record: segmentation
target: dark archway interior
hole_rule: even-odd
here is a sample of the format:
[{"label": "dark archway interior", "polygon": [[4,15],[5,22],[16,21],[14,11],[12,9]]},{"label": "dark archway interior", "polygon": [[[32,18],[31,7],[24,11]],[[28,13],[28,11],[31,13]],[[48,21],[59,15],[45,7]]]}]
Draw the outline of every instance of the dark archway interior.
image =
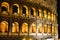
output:
[{"label": "dark archway interior", "polygon": [[26,8],[24,7],[22,7],[22,13],[25,14],[26,14]]},{"label": "dark archway interior", "polygon": [[39,15],[39,10],[38,12],[38,17]]},{"label": "dark archway interior", "polygon": [[32,8],[31,9],[31,14],[32,16],[34,12]]},{"label": "dark archway interior", "polygon": [[2,6],[1,9],[1,11],[7,11],[6,7]]},{"label": "dark archway interior", "polygon": [[18,7],[17,6],[13,6],[13,13],[17,12],[16,13],[18,12]]}]

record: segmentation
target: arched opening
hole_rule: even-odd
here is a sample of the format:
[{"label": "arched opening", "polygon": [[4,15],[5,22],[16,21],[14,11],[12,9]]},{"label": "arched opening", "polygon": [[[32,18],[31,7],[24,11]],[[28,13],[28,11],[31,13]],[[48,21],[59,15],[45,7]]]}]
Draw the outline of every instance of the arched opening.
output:
[{"label": "arched opening", "polygon": [[9,12],[9,4],[7,2],[3,2],[1,5],[1,10],[2,12],[5,11]]},{"label": "arched opening", "polygon": [[22,11],[23,15],[27,16],[26,15],[26,8],[24,7],[22,7]]},{"label": "arched opening", "polygon": [[13,24],[12,22],[12,32],[15,33],[19,32],[19,26],[18,22],[14,22]]},{"label": "arched opening", "polygon": [[34,12],[32,8],[31,10],[31,14],[32,16]]},{"label": "arched opening", "polygon": [[48,25],[48,32],[49,34],[52,33],[52,29],[51,25]]},{"label": "arched opening", "polygon": [[56,26],[52,25],[52,35],[55,35],[55,27]]},{"label": "arched opening", "polygon": [[51,14],[52,13],[48,12],[48,20],[51,20]]},{"label": "arched opening", "polygon": [[34,17],[36,17],[36,12],[35,8],[31,8],[30,11],[31,15]]},{"label": "arched opening", "polygon": [[54,23],[56,20],[56,14],[54,14]]},{"label": "arched opening", "polygon": [[48,28],[46,23],[44,26],[44,33],[47,33],[47,30]]},{"label": "arched opening", "polygon": [[33,22],[33,24],[31,24],[30,29],[30,33],[35,33],[36,31],[36,26]]},{"label": "arched opening", "polygon": [[44,19],[47,19],[47,13],[45,9],[44,12]]},{"label": "arched opening", "polygon": [[54,29],[55,27],[54,33],[56,36],[58,28],[55,24]]},{"label": "arched opening", "polygon": [[18,12],[18,8],[15,4],[15,6],[13,6],[13,13],[17,13]]},{"label": "arched opening", "polygon": [[42,33],[42,23],[40,23],[38,27],[38,33]]},{"label": "arched opening", "polygon": [[6,32],[8,31],[8,22],[6,21],[2,21],[0,26],[1,30],[1,32],[5,33]]},{"label": "arched opening", "polygon": [[39,10],[37,16],[39,17]]},{"label": "arched opening", "polygon": [[22,25],[22,31],[23,33],[27,33],[28,31],[28,24],[24,22]]},{"label": "arched opening", "polygon": [[28,16],[28,7],[27,6],[23,6],[22,9],[23,16],[24,14],[27,18]]},{"label": "arched opening", "polygon": [[52,12],[51,17],[52,23],[54,19],[54,14]]},{"label": "arched opening", "polygon": [[7,10],[3,5],[1,8],[1,11],[7,11]]},{"label": "arched opening", "polygon": [[14,4],[12,8],[13,14],[15,14],[19,13],[19,5],[18,4]]},{"label": "arched opening", "polygon": [[42,19],[43,15],[42,11],[43,10],[39,9],[39,18]]}]

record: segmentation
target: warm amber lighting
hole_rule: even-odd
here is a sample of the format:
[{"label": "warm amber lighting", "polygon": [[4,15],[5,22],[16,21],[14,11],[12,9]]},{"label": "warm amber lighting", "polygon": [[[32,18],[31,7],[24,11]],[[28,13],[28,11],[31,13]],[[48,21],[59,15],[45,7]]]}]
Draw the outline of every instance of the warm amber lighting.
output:
[{"label": "warm amber lighting", "polygon": [[47,19],[47,13],[45,9],[44,12],[44,18]]},{"label": "warm amber lighting", "polygon": [[26,38],[23,38],[23,40],[26,40]]},{"label": "warm amber lighting", "polygon": [[2,32],[5,33],[3,32],[8,31],[8,23],[5,21],[1,22],[1,26],[0,24],[1,28],[0,26]]},{"label": "warm amber lighting", "polygon": [[4,23],[2,23],[1,26],[1,30],[4,34],[5,30],[6,24]]},{"label": "warm amber lighting", "polygon": [[56,26],[52,25],[52,35],[56,34],[55,33],[55,27]]},{"label": "warm amber lighting", "polygon": [[44,33],[47,33],[47,25],[45,23],[44,28]]},{"label": "warm amber lighting", "polygon": [[31,40],[32,40],[32,38],[28,39]]},{"label": "warm amber lighting", "polygon": [[42,11],[42,10],[39,9],[39,17],[41,20],[43,16]]},{"label": "warm amber lighting", "polygon": [[12,32],[16,32],[16,29],[14,25],[16,24],[12,24]]},{"label": "warm amber lighting", "polygon": [[18,12],[16,13],[19,13],[19,5],[17,4],[15,4],[13,5],[18,7]]},{"label": "warm amber lighting", "polygon": [[40,23],[39,25],[38,32],[41,33],[42,31],[42,24]]},{"label": "warm amber lighting", "polygon": [[37,32],[36,31],[36,25],[34,24],[32,24],[30,28],[30,32],[33,33]]},{"label": "warm amber lighting", "polygon": [[48,12],[48,20],[50,20],[51,14],[50,16],[50,12]]},{"label": "warm amber lighting", "polygon": [[33,11],[33,16],[36,17],[36,9],[32,7],[32,8],[34,12]]},{"label": "warm amber lighting", "polygon": [[19,32],[19,26],[17,22],[13,22],[15,23],[12,23],[12,32]]},{"label": "warm amber lighting", "polygon": [[29,14],[28,13],[28,7],[24,5],[23,7],[27,8],[26,9],[26,16],[27,18]]},{"label": "warm amber lighting", "polygon": [[52,12],[51,17],[52,22],[54,18],[54,14]]},{"label": "warm amber lighting", "polygon": [[48,25],[48,33],[51,33],[51,27],[52,26]]},{"label": "warm amber lighting", "polygon": [[56,20],[56,15],[54,13],[54,23]]},{"label": "warm amber lighting", "polygon": [[34,17],[36,17],[36,10],[34,13]]},{"label": "warm amber lighting", "polygon": [[9,12],[9,4],[7,2],[3,2],[1,6],[2,6],[6,7],[8,12]]},{"label": "warm amber lighting", "polygon": [[27,33],[28,31],[28,24],[27,23],[23,23],[22,26],[22,31],[23,33]]},{"label": "warm amber lighting", "polygon": [[55,25],[55,35],[57,32],[57,27]]}]

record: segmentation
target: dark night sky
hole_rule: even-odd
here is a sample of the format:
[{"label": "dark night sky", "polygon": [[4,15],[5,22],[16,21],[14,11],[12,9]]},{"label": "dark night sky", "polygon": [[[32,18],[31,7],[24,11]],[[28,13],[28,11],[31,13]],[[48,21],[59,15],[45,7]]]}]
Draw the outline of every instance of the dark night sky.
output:
[{"label": "dark night sky", "polygon": [[58,0],[57,3],[57,7],[58,19],[58,32],[59,36],[58,34],[59,38],[60,38],[60,0]]}]

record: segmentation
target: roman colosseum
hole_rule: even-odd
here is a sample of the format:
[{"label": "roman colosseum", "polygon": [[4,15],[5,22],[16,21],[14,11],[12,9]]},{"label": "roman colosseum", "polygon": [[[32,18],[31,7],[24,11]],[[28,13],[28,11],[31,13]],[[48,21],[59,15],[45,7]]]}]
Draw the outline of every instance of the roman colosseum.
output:
[{"label": "roman colosseum", "polygon": [[58,14],[57,13],[57,9],[56,4],[57,6],[57,0],[0,0],[0,40],[58,40],[58,27],[57,18]]}]

